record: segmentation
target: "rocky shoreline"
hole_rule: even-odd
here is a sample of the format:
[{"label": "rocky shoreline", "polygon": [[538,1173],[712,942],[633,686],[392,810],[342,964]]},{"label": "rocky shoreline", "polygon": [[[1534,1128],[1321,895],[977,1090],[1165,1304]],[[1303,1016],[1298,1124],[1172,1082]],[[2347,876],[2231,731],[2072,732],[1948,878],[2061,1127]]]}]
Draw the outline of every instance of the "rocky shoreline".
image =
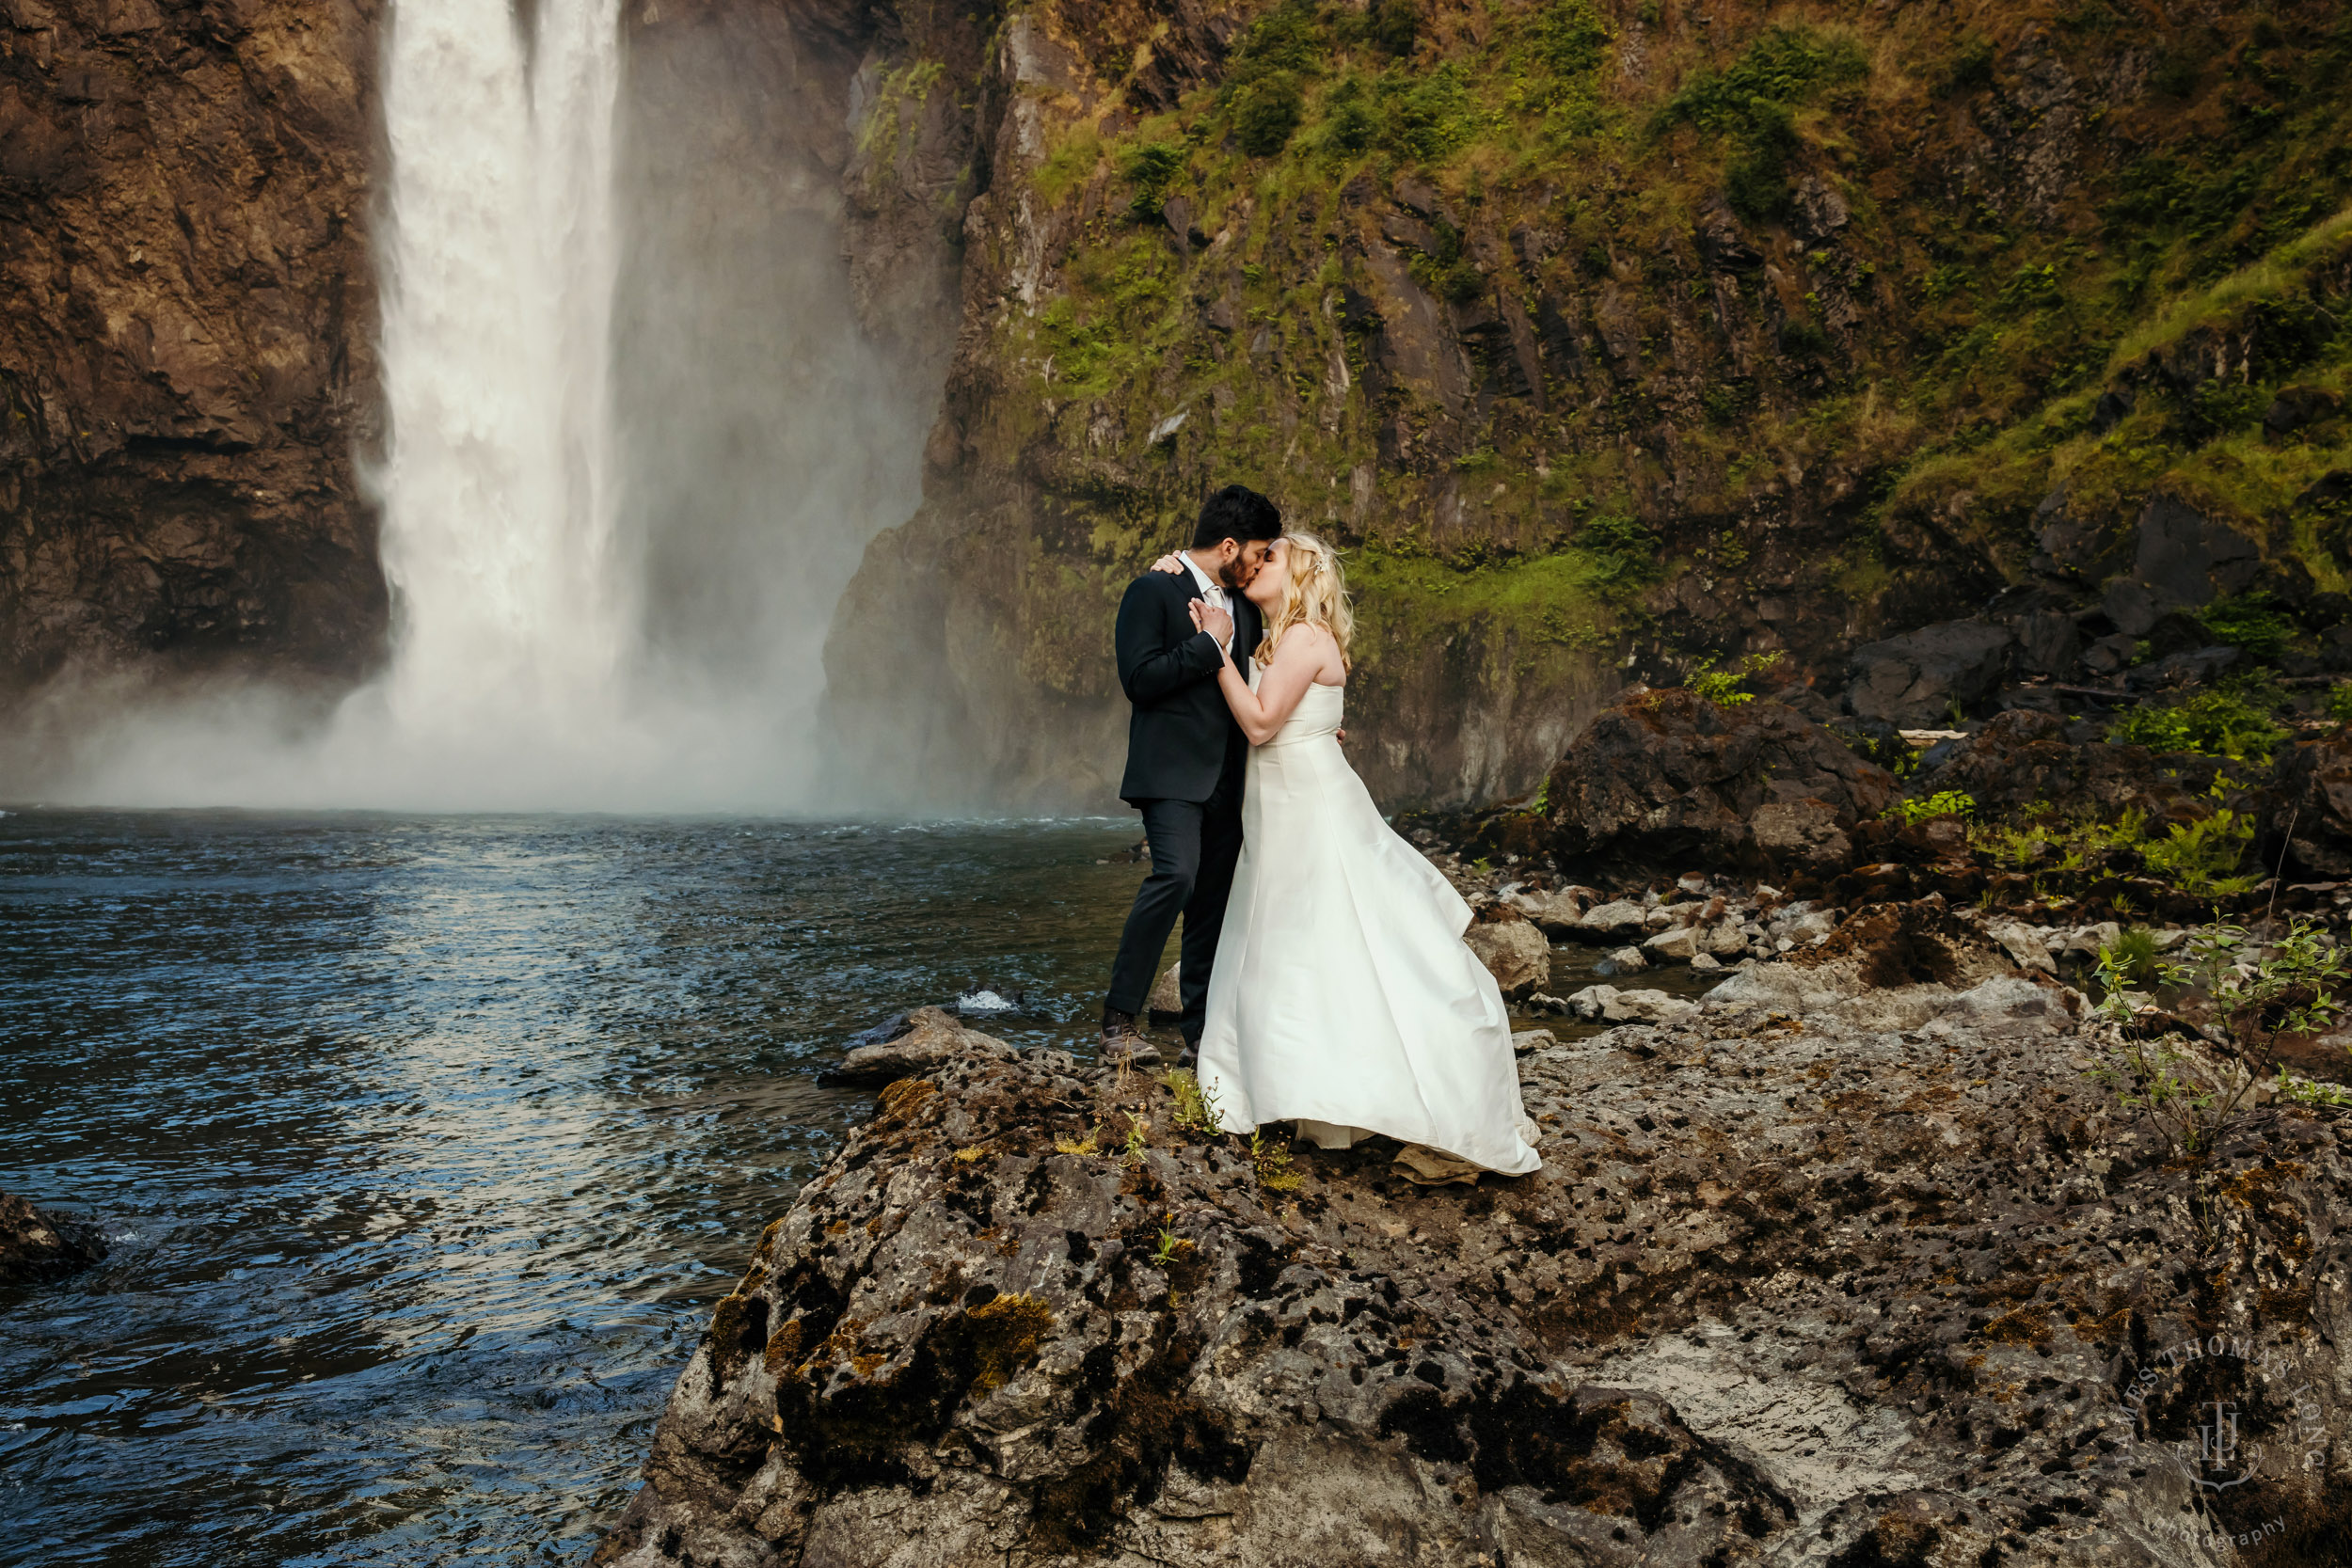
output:
[{"label": "rocky shoreline", "polygon": [[[2181,1163],[2093,1077],[2101,1026],[2075,990],[2025,975],[1967,924],[1920,905],[1861,910],[1804,954],[1734,975],[1681,1018],[1535,1046],[1521,1067],[1547,1164],[1535,1176],[1427,1190],[1403,1180],[1382,1149],[1279,1154],[1184,1126],[1182,1096],[1159,1080],[1006,1047],[935,1011],[918,1012],[875,1116],[764,1236],[669,1402],[641,1491],[596,1560],[601,1563],[1691,1563],[2311,1562],[2344,1519],[2335,1429],[2344,1400],[2349,1162],[2333,1115],[2288,1105],[2254,1110],[2201,1164]],[[2241,1485],[2202,1493],[2179,1460],[2200,1401],[2219,1394],[2271,1445]],[[2217,1338],[2239,1352],[2173,1368],[2166,1349]],[[1887,969],[1923,963],[1941,978],[1878,985]],[[2234,1560],[2217,1537],[2263,1532]]]},{"label": "rocky shoreline", "polygon": [[[2029,709],[1974,725],[1899,775],[1787,702],[1636,689],[1595,721],[1530,803],[1401,823],[1473,906],[1468,937],[1521,1013],[1561,1021],[1517,1037],[1546,1166],[1532,1177],[1424,1188],[1379,1143],[1340,1155],[1210,1132],[1185,1076],[1115,1072],[1053,1050],[1016,1051],[932,1008],[852,1041],[836,1077],[879,1089],[878,1113],[766,1234],[671,1398],[640,1491],[596,1560],[606,1564],[1354,1563],[2301,1564],[2333,1561],[2352,1509],[2340,1415],[2352,1401],[2347,1036],[2279,1034],[2295,994],[2265,1002],[2264,1052],[2247,1047],[2247,1015],[2158,975],[2102,1001],[2100,961],[2133,947],[2151,964],[2242,923],[2232,973],[2256,977],[2300,938],[2341,944],[2352,887],[2325,878],[2352,846],[2352,820],[2327,786],[2352,743],[2342,730],[2290,739],[2254,764],[2067,736]],[[2260,1080],[2194,1145],[2147,1114],[2148,1062]],[[2249,826],[2227,865],[2173,852],[2242,814]],[[1545,989],[1564,971],[1608,977],[1563,996]]]}]

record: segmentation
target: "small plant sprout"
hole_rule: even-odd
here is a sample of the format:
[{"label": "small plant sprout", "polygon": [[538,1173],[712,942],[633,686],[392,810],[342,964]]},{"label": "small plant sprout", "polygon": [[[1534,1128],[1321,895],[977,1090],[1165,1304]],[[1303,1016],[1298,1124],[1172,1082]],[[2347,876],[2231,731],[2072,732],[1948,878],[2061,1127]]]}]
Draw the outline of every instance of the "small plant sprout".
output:
[{"label": "small plant sprout", "polygon": [[1181,1254],[1194,1249],[1194,1243],[1191,1240],[1178,1236],[1171,1228],[1164,1227],[1157,1232],[1157,1243],[1150,1260],[1154,1264],[1164,1268]]},{"label": "small plant sprout", "polygon": [[1129,1129],[1120,1158],[1122,1163],[1131,1166],[1141,1164],[1148,1144],[1148,1120],[1142,1114],[1128,1113]]},{"label": "small plant sprout", "polygon": [[1266,1190],[1279,1192],[1295,1190],[1302,1184],[1303,1178],[1292,1168],[1292,1158],[1287,1140],[1264,1141],[1261,1132],[1252,1131],[1249,1143],[1249,1156],[1261,1187]]},{"label": "small plant sprout", "polygon": [[2102,974],[2106,973],[2107,959],[2112,957],[2115,969],[2133,990],[2152,990],[2160,984],[2167,966],[2161,960],[2153,933],[2142,927],[2122,929],[2115,942],[2102,951]]},{"label": "small plant sprout", "polygon": [[1193,1071],[1180,1068],[1171,1069],[1161,1079],[1174,1098],[1173,1123],[1178,1130],[1189,1134],[1213,1137],[1219,1132],[1219,1118],[1214,1092],[1202,1085]]}]

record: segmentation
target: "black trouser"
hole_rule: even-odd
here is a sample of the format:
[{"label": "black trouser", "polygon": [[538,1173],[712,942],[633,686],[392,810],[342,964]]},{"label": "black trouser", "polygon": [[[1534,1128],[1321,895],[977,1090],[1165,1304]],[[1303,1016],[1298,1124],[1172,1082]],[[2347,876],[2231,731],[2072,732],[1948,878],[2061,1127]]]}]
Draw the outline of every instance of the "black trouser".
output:
[{"label": "black trouser", "polygon": [[1152,869],[1138,890],[1121,938],[1107,1000],[1111,1009],[1140,1016],[1156,975],[1157,965],[1180,913],[1184,917],[1181,958],[1182,1033],[1195,1046],[1203,1030],[1207,991],[1242,840],[1239,776],[1225,780],[1208,801],[1150,800],[1136,802],[1149,840]]}]

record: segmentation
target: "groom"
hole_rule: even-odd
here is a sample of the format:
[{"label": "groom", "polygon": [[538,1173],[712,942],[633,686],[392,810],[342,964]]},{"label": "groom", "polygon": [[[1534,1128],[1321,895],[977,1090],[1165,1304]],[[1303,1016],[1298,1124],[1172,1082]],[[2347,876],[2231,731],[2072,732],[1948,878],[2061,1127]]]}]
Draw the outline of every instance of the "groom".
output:
[{"label": "groom", "polygon": [[[1181,961],[1182,1029],[1188,1059],[1200,1043],[1210,977],[1242,838],[1241,801],[1248,744],[1216,683],[1226,646],[1245,679],[1262,630],[1259,610],[1243,594],[1281,531],[1281,514],[1268,499],[1237,483],[1219,490],[1205,501],[1181,574],[1148,571],[1129,584],[1118,612],[1115,639],[1119,678],[1133,706],[1121,798],[1142,813],[1152,868],[1138,891],[1123,932],[1103,1016],[1104,1058],[1155,1063],[1158,1053],[1137,1028],[1160,958],[1180,913],[1184,917]],[[1206,630],[1196,629],[1188,605],[1204,602]]]}]

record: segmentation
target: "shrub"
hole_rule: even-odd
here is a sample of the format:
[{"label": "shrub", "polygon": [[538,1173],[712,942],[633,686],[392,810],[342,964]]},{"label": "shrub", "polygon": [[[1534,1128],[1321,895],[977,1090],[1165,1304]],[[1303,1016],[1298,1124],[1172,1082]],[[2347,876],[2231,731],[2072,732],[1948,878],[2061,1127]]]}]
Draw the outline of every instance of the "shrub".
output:
[{"label": "shrub", "polygon": [[1659,542],[1654,534],[1634,517],[1620,514],[1599,514],[1586,520],[1579,530],[1574,543],[1592,560],[1588,581],[1604,593],[1640,586],[1656,576],[1658,565]]},{"label": "shrub", "polygon": [[1450,62],[1394,93],[1386,119],[1391,144],[1403,155],[1423,163],[1440,159],[1462,145],[1474,132],[1473,104],[1455,67]]},{"label": "shrub", "polygon": [[1685,680],[1685,687],[1703,699],[1720,707],[1739,705],[1754,701],[1754,694],[1742,689],[1744,681],[1777,663],[1782,656],[1777,652],[1747,655],[1734,670],[1715,670],[1717,659],[1710,657],[1695,666]]},{"label": "shrub", "polygon": [[1759,115],[1778,106],[1806,102],[1824,87],[1859,79],[1867,73],[1868,63],[1859,45],[1850,37],[1827,34],[1808,26],[1772,26],[1756,40],[1735,62],[1720,71],[1698,74],[1677,91],[1661,111],[1661,122],[1686,121],[1707,131],[1746,131]]},{"label": "shrub", "polygon": [[1991,41],[1981,37],[1970,37],[1951,58],[1945,74],[1944,90],[1947,94],[1956,94],[1991,86],[1994,80],[1995,54]]},{"label": "shrub", "polygon": [[2105,1064],[2093,1073],[2115,1088],[2122,1107],[2139,1111],[2176,1153],[2193,1155],[2209,1150],[2253,1087],[2271,1069],[2281,1038],[2323,1033],[2340,1013],[2338,999],[2348,972],[2344,951],[2325,942],[2317,926],[2296,918],[2277,948],[2247,964],[2243,929],[2218,922],[2191,937],[2188,965],[2155,963],[2153,983],[2187,984],[2203,991],[2231,1037],[2235,1060],[2190,1051],[2169,1033],[2142,1038],[2128,957],[2118,944],[2102,950],[2098,963],[2104,994],[2098,1009],[2112,1032]]},{"label": "shrub", "polygon": [[2171,827],[2167,838],[2150,843],[2142,853],[2148,869],[2192,894],[2232,895],[2248,891],[2260,879],[2256,875],[2236,875],[2254,836],[2255,825],[2252,816],[2222,808],[2198,822]]},{"label": "shrub", "polygon": [[1237,141],[1246,153],[1260,158],[1281,152],[1301,120],[1304,107],[1304,91],[1295,73],[1277,71],[1244,86],[1233,96],[1233,123]]},{"label": "shrub", "polygon": [[2197,691],[2162,705],[2144,705],[2125,711],[2108,726],[2106,738],[2111,743],[2145,745],[2155,751],[2187,752],[2239,760],[2251,756],[2264,756],[2289,733],[2271,721],[2268,684],[2258,681],[2233,681],[2217,689]]},{"label": "shrub", "polygon": [[2352,722],[2352,683],[2339,683],[2328,689],[2326,698],[2326,713],[2331,721],[2339,722]]},{"label": "shrub", "polygon": [[1343,154],[1360,153],[1378,138],[1380,124],[1375,108],[1359,81],[1351,77],[1333,88],[1326,98],[1326,115],[1321,135],[1323,146]]},{"label": "shrub", "polygon": [[1367,33],[1374,43],[1388,54],[1398,56],[1412,55],[1417,42],[1420,16],[1416,0],[1381,0],[1370,14]]},{"label": "shrub", "polygon": [[1134,190],[1128,212],[1131,219],[1137,222],[1157,223],[1168,188],[1181,174],[1184,165],[1184,150],[1181,142],[1157,141],[1139,144],[1124,152],[1119,170]]},{"label": "shrub", "polygon": [[1784,352],[1795,356],[1817,356],[1830,349],[1830,340],[1822,327],[1808,319],[1793,318],[1783,324],[1779,330],[1778,341]]},{"label": "shrub", "polygon": [[2217,641],[2237,647],[2255,659],[2272,660],[2285,652],[2298,630],[2294,619],[2279,608],[2267,591],[2259,590],[2219,600],[2200,612],[2198,618]]},{"label": "shrub", "polygon": [[1766,31],[1728,67],[1693,77],[1658,112],[1654,129],[1682,120],[1704,132],[1728,135],[1736,150],[1725,170],[1725,196],[1737,212],[1756,222],[1776,217],[1787,210],[1787,166],[1799,142],[1791,108],[1815,97],[1826,87],[1866,76],[1869,66],[1859,46],[1850,38],[1802,26],[1776,26]]},{"label": "shrub", "polygon": [[1922,800],[1904,800],[1888,809],[1888,817],[1899,816],[1907,826],[1925,821],[1947,817],[1969,819],[1976,815],[1977,803],[1973,796],[1963,791],[1947,790],[1937,792]]},{"label": "shrub", "polygon": [[1553,0],[1537,12],[1528,31],[1535,60],[1562,76],[1576,75],[1592,70],[1599,64],[1613,34],[1590,0]]}]

